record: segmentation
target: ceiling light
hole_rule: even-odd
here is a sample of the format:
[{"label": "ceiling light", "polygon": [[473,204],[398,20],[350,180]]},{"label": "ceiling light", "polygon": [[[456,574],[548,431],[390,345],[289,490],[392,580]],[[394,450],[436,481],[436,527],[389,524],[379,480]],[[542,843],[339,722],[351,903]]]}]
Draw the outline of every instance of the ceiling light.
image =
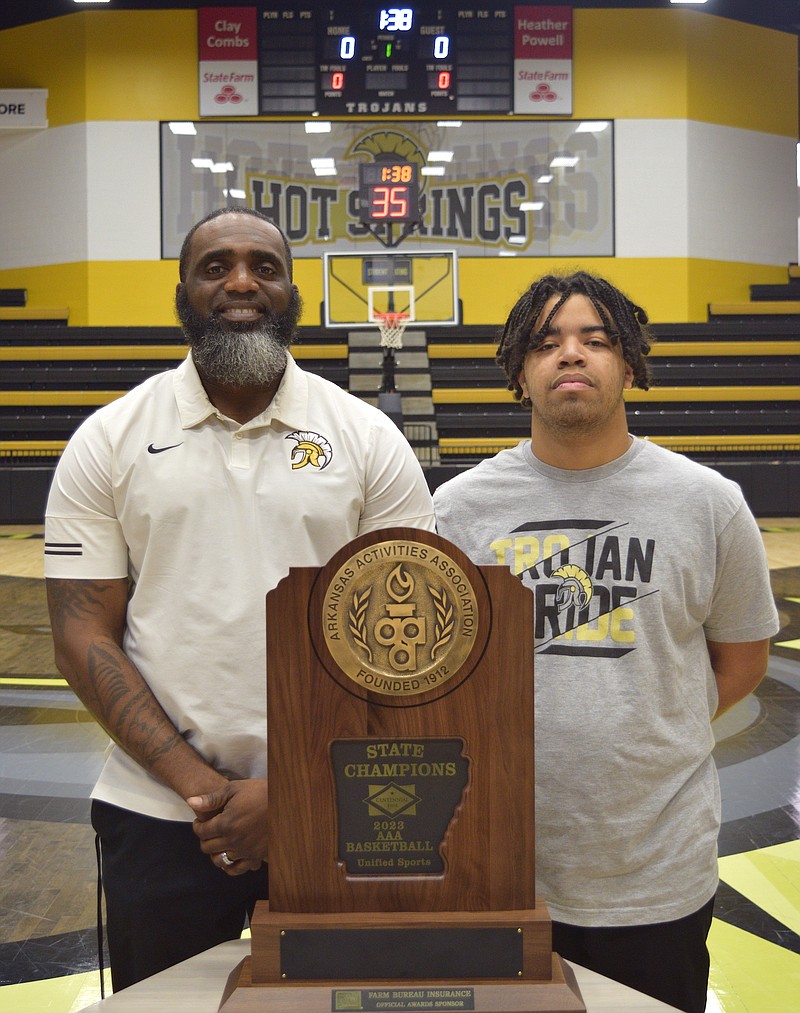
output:
[{"label": "ceiling light", "polygon": [[212,170],[214,165],[213,159],[207,158],[198,158],[191,158],[192,165],[196,168],[207,169]]},{"label": "ceiling light", "polygon": [[537,178],[537,182],[543,184],[547,184],[553,181],[554,178],[552,174],[544,174]]},{"label": "ceiling light", "polygon": [[526,235],[513,235],[508,238],[508,243],[516,245],[524,245],[526,241]]},{"label": "ceiling light", "polygon": [[427,162],[444,162],[448,163],[452,161],[454,153],[451,151],[431,151],[427,157]]},{"label": "ceiling light", "polygon": [[450,127],[456,128],[462,126],[462,121],[456,120],[443,120],[441,121],[437,121],[437,126],[445,128]]},{"label": "ceiling light", "polygon": [[236,199],[246,199],[246,194],[244,190],[236,189],[223,189],[223,196],[230,197]]},{"label": "ceiling light", "polygon": [[337,173],[334,157],[319,157],[317,158],[311,158],[310,162],[316,176],[335,176]]},{"label": "ceiling light", "polygon": [[609,126],[608,121],[587,121],[585,122],[581,122],[576,128],[575,133],[598,133],[604,131]]},{"label": "ceiling light", "polygon": [[327,133],[331,132],[332,126],[330,121],[313,120],[305,122],[305,131],[307,134],[316,133]]},{"label": "ceiling light", "polygon": [[210,170],[213,173],[225,173],[230,171],[234,171],[234,165],[230,162],[220,162],[218,163],[212,163]]},{"label": "ceiling light", "polygon": [[670,3],[675,4],[702,4],[707,2],[707,0],[670,0]]},{"label": "ceiling light", "polygon": [[110,2],[110,0],[73,0],[74,3],[79,4],[93,4],[106,3]]},{"label": "ceiling light", "polygon": [[421,175],[426,175],[431,176],[436,175],[443,176],[445,173],[445,167],[440,165],[441,166],[423,166],[420,171]]},{"label": "ceiling light", "polygon": [[196,135],[197,133],[195,125],[193,122],[171,122],[168,124],[172,133],[176,135]]},{"label": "ceiling light", "polygon": [[522,202],[519,206],[520,211],[535,211],[542,210],[545,205],[545,201],[533,201],[531,202]]},{"label": "ceiling light", "polygon": [[500,257],[516,257],[517,255],[515,251],[510,251],[502,250],[498,252]]},{"label": "ceiling light", "polygon": [[579,159],[578,157],[568,156],[555,156],[550,163],[550,167],[573,167],[578,164]]}]

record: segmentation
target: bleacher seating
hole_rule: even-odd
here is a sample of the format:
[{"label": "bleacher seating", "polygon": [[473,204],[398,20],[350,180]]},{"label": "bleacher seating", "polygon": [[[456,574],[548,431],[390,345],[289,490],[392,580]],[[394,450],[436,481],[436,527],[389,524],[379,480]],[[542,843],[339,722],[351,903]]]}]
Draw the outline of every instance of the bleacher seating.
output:
[{"label": "bleacher seating", "polygon": [[[657,339],[650,356],[655,382],[649,391],[626,391],[631,431],[713,466],[738,481],[763,513],[795,509],[800,493],[800,319],[775,315],[766,318],[714,321],[704,324],[654,325]],[[530,414],[515,403],[494,360],[496,342],[489,329],[463,328],[430,334],[428,347],[441,460],[452,468],[470,465],[529,436]]]},{"label": "bleacher seating", "polygon": [[768,317],[791,317],[800,315],[800,272],[797,264],[791,264],[787,272],[787,282],[783,284],[754,284],[749,286],[750,300],[745,303],[710,303],[708,309],[709,320],[731,318],[750,320]]},{"label": "bleacher seating", "polygon": [[[800,502],[800,319],[777,314],[749,319],[731,317],[702,324],[655,325],[657,340],[650,355],[655,381],[651,390],[626,392],[631,431],[708,463],[747,486],[749,471],[758,470],[759,495],[774,495],[773,481],[764,482],[765,466],[783,477],[774,499],[776,508],[788,497]],[[186,353],[177,327],[129,328],[67,328],[63,324],[39,323],[0,324],[0,516],[15,518],[11,475],[25,473],[40,501],[58,456],[75,428],[96,409],[157,372],[179,363]],[[428,331],[428,350],[440,461],[461,469],[529,435],[529,414],[515,403],[494,360],[498,328],[467,326]],[[346,388],[349,380],[346,334],[303,327],[293,353],[303,366]]]},{"label": "bleacher seating", "polygon": [[[34,522],[40,520],[46,492],[57,460],[71,434],[89,414],[152,375],[177,365],[187,353],[178,327],[125,328],[66,328],[63,323],[0,320],[0,517],[3,521]],[[301,328],[298,342],[291,351],[303,366],[346,388],[348,384],[348,350],[345,337],[315,328]]]},{"label": "bleacher seating", "polygon": [[[152,375],[177,365],[187,353],[177,328],[156,328],[133,331],[127,328],[45,328],[41,326],[15,328],[12,341],[0,348],[0,450],[25,449],[5,447],[5,443],[36,439],[66,441],[79,423],[98,406],[107,403]],[[315,333],[315,344],[304,338],[293,348],[293,354],[305,366],[343,387],[348,386],[347,347],[339,338],[326,341]],[[24,343],[25,335],[31,335],[37,343]],[[171,343],[163,343],[165,338],[173,339]]]}]

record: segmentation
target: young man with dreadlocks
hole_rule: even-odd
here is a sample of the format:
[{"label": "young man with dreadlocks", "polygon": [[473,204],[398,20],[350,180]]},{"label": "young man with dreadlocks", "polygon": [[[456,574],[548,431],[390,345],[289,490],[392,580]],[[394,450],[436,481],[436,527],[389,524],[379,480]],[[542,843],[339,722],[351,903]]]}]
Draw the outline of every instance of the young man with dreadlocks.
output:
[{"label": "young man with dreadlocks", "polygon": [[720,817],[719,784],[713,760],[712,719],[751,692],[766,674],[769,638],[779,629],[759,531],[738,487],[713,471],[628,433],[623,390],[649,386],[647,314],[607,281],[582,273],[540,279],[518,300],[502,332],[497,359],[515,396],[532,414],[531,437],[438,488],[434,498],[439,533],[456,543],[477,563],[508,565],[535,594],[537,883],[553,919],[553,949],[561,955],[691,1013],[705,1009],[709,964],[706,942],[717,883],[717,839]]}]

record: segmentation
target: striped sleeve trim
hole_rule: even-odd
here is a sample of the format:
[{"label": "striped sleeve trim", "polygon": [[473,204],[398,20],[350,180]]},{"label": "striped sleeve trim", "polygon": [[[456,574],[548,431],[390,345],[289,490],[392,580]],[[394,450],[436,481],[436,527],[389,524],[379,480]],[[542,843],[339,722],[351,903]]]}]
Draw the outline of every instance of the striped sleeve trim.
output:
[{"label": "striped sleeve trim", "polygon": [[83,543],[62,543],[45,541],[44,550],[44,555],[59,556],[83,556]]}]

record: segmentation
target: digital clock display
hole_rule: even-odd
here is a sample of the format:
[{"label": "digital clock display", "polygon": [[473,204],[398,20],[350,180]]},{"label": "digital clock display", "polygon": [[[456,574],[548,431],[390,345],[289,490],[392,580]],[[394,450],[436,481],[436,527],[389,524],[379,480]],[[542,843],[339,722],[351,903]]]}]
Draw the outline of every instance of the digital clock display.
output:
[{"label": "digital clock display", "polygon": [[260,114],[369,116],[430,114],[445,117],[461,113],[504,114],[513,110],[513,6],[438,7],[433,3],[411,7],[390,7],[363,1],[359,3],[274,7],[260,9],[259,50]]},{"label": "digital clock display", "polygon": [[363,223],[409,222],[419,221],[419,186],[417,165],[408,162],[379,161],[359,165],[359,217]]}]

